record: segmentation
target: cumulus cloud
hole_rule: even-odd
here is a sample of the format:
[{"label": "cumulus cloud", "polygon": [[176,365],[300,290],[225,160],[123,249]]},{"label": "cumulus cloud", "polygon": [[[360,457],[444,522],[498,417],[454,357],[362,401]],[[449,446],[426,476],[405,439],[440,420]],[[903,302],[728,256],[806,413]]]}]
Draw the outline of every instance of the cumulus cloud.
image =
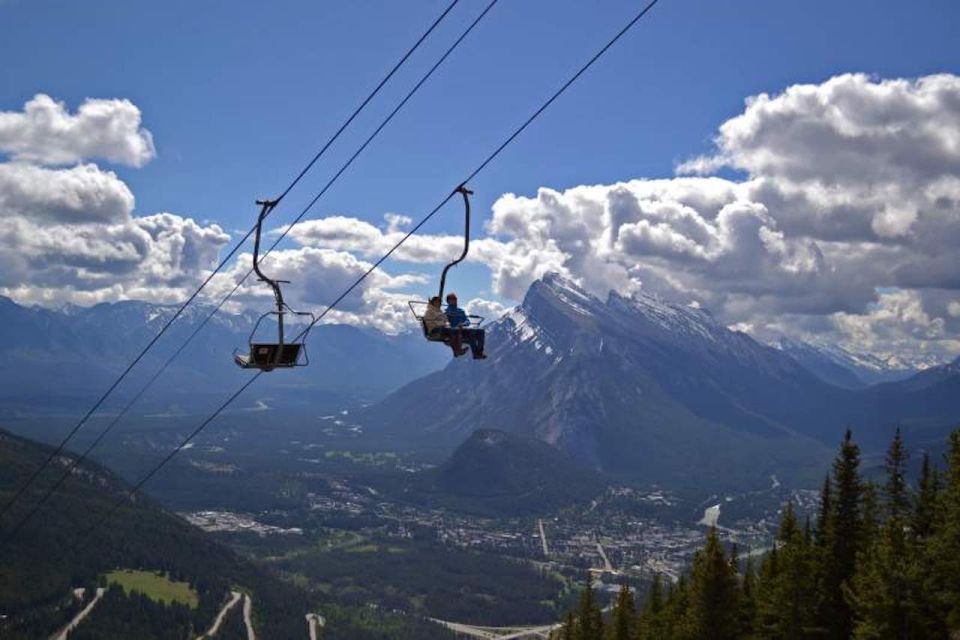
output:
[{"label": "cumulus cloud", "polygon": [[507,306],[500,302],[479,298],[473,298],[464,305],[464,308],[469,310],[472,315],[478,315],[484,318],[485,322],[489,322],[497,320],[508,310]]},{"label": "cumulus cloud", "polygon": [[14,160],[47,165],[61,165],[77,163],[85,159],[102,159],[139,168],[156,155],[151,133],[141,126],[141,112],[131,101],[120,99],[86,99],[74,114],[70,114],[65,104],[43,94],[38,94],[24,105],[21,112],[0,111],[0,152],[10,155]]},{"label": "cumulus cloud", "polygon": [[[302,248],[277,250],[261,261],[261,269],[271,277],[290,281],[284,288],[284,300],[294,309],[322,312],[362,275],[373,266],[349,252],[309,247]],[[416,274],[392,275],[381,269],[375,269],[324,318],[324,322],[339,322],[372,327],[395,334],[410,327],[410,314],[407,304],[410,295],[396,291],[426,282],[426,277]],[[252,277],[245,280],[233,298],[234,308],[245,307],[265,312],[274,308],[272,289]],[[252,268],[252,255],[246,252],[226,271],[216,277],[211,285],[210,296],[220,297],[233,289]]]},{"label": "cumulus cloud", "polygon": [[127,186],[112,172],[102,170],[91,164],[80,165],[69,169],[51,169],[18,162],[0,164],[0,216],[7,218],[16,216],[37,222],[69,225],[94,222],[115,222],[128,218],[134,207],[134,197]]},{"label": "cumulus cloud", "polygon": [[[679,165],[680,177],[576,187],[563,191],[541,188],[535,197],[503,196],[495,204],[488,228],[503,252],[493,268],[495,291],[513,299],[546,270],[560,271],[595,292],[645,290],[687,301],[700,301],[728,324],[760,334],[767,330],[832,336],[854,349],[897,352],[924,351],[948,357],[958,352],[954,307],[932,293],[960,290],[960,271],[956,268],[960,238],[960,77],[942,74],[913,80],[881,80],[850,73],[815,85],[796,85],[779,94],[748,98],[743,113],[720,125],[715,152]],[[725,167],[739,170],[745,177],[733,179],[705,175]]]},{"label": "cumulus cloud", "polygon": [[[216,225],[202,225],[189,218],[170,213],[141,216],[134,215],[135,199],[127,185],[115,174],[87,161],[94,157],[139,167],[155,155],[151,135],[140,126],[140,110],[127,100],[87,100],[73,116],[61,104],[42,94],[27,103],[23,112],[0,112],[0,150],[14,159],[0,164],[0,215],[5,231],[0,237],[0,292],[22,303],[57,304],[68,302],[83,304],[130,298],[167,302],[182,300],[185,291],[216,263],[219,249],[230,238]],[[51,166],[78,163],[70,167]]]}]

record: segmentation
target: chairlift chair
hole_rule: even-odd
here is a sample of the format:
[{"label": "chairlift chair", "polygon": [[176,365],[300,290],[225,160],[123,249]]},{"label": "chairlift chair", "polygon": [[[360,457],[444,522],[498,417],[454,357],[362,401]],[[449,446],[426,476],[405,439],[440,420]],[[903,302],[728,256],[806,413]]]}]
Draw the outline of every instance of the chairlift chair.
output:
[{"label": "chairlift chair", "polygon": [[[272,288],[277,308],[264,314],[256,321],[248,341],[248,351],[242,352],[235,348],[233,355],[235,363],[243,369],[257,369],[266,372],[279,368],[289,368],[309,365],[309,359],[307,355],[305,342],[307,334],[315,322],[315,316],[309,312],[298,312],[289,307],[284,300],[280,285],[290,281],[271,279],[262,272],[259,266],[261,234],[263,221],[276,205],[278,201],[265,200],[256,202],[262,207],[256,224],[253,260],[253,268],[260,281],[265,282]],[[292,341],[286,341],[284,321],[286,315],[295,315],[309,320],[307,328]],[[277,342],[265,342],[256,339],[258,330],[262,322],[269,316],[277,316]]]},{"label": "chairlift chair", "polygon": [[[464,183],[456,188],[455,193],[459,193],[463,196],[465,216],[464,246],[461,255],[456,259],[444,267],[441,276],[438,296],[443,300],[446,279],[448,271],[466,258],[469,250],[471,205],[469,197],[473,192],[467,189]],[[412,300],[408,302],[409,308],[420,325],[425,338],[431,342],[441,342],[446,343],[448,339],[441,335],[431,335],[423,318],[423,313],[418,312],[417,307],[426,307],[429,303],[425,301]],[[470,328],[480,328],[484,320],[483,316],[473,315],[466,315],[470,322]]]}]

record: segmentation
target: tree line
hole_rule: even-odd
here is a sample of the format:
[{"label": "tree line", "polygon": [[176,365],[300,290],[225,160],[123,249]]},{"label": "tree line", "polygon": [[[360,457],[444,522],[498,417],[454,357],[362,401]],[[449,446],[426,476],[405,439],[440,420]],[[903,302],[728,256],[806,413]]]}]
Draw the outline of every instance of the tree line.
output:
[{"label": "tree line", "polygon": [[589,577],[576,611],[569,612],[562,628],[553,635],[556,640],[725,640],[730,639],[921,640],[960,637],[960,428],[951,434],[943,471],[924,453],[918,481],[912,487],[907,480],[908,453],[898,428],[885,456],[885,480],[879,484],[865,479],[860,470],[860,451],[848,429],[823,485],[815,521],[801,521],[790,502],[784,506],[774,546],[756,566],[749,555],[743,563],[736,548],[726,549],[712,528],[704,545],[695,555],[689,572],[669,585],[656,576],[638,608],[632,590],[623,586],[609,616],[604,616]]}]

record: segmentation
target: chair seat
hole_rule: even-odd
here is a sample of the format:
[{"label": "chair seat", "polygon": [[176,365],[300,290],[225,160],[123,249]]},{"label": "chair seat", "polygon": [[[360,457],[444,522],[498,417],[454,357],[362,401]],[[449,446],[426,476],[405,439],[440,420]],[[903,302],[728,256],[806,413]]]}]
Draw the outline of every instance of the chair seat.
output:
[{"label": "chair seat", "polygon": [[277,368],[297,367],[302,347],[302,343],[294,343],[281,345],[274,343],[255,343],[250,346],[250,352],[235,354],[234,359],[236,364],[242,368],[255,368],[267,371]]}]

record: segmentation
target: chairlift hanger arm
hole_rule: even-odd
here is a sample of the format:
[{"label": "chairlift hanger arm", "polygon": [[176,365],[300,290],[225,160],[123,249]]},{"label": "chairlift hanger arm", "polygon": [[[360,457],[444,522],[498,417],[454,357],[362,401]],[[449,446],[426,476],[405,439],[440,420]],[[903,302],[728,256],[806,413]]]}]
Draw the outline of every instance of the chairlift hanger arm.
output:
[{"label": "chairlift hanger arm", "polygon": [[446,277],[449,270],[461,262],[467,257],[469,250],[471,205],[469,197],[474,192],[466,188],[466,184],[464,183],[455,188],[455,193],[459,193],[463,196],[465,212],[464,246],[461,255],[456,259],[444,267],[440,280],[439,297],[443,299]]},{"label": "chairlift hanger arm", "polygon": [[253,259],[253,269],[260,280],[266,282],[273,290],[277,306],[278,312],[282,313],[285,305],[283,298],[281,289],[279,285],[282,281],[272,279],[266,275],[261,271],[259,263],[260,257],[260,248],[263,222],[266,218],[279,203],[279,199],[274,200],[259,200],[255,202],[262,207],[257,221],[255,235]]}]

